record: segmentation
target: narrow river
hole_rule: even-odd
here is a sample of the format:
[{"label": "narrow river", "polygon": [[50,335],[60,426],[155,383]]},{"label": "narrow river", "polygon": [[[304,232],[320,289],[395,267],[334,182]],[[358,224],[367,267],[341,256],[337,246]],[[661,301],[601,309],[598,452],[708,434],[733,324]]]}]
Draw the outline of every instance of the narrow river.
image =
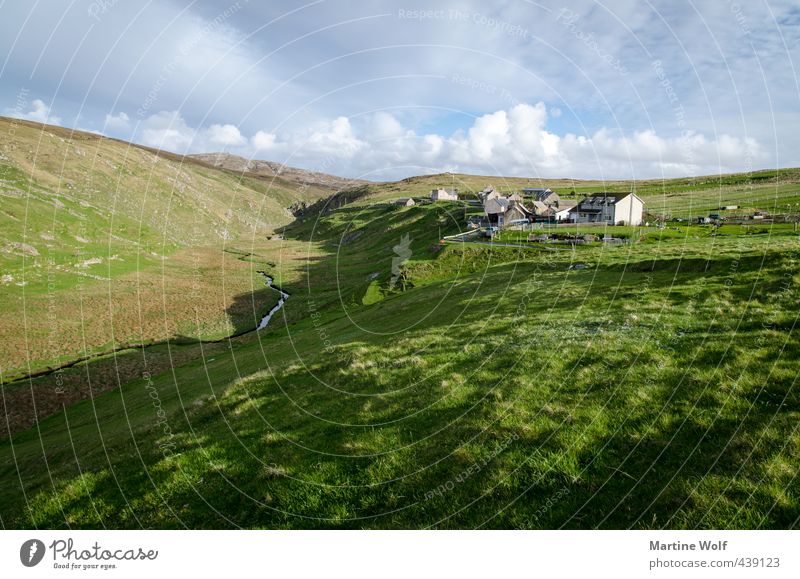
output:
[{"label": "narrow river", "polygon": [[[131,349],[144,349],[163,344],[169,341],[160,341],[155,343],[143,344],[126,344],[109,350],[80,357],[52,368],[48,368],[9,380],[4,385],[9,385],[49,375],[72,367],[84,362],[88,362],[93,359]],[[252,332],[258,332],[266,327],[275,313],[281,309],[288,298],[289,294],[274,286],[272,277],[262,271],[258,271],[265,279],[266,286],[278,292],[281,296],[278,302],[260,321],[257,327],[235,333],[223,338],[208,340],[198,340],[198,343],[217,343]]]},{"label": "narrow river", "polygon": [[273,285],[274,279],[261,270],[259,273],[264,276],[267,287],[279,292],[280,296],[281,296],[278,302],[261,320],[256,329],[256,331],[262,330],[267,326],[274,314],[278,312],[283,306],[289,295]]}]

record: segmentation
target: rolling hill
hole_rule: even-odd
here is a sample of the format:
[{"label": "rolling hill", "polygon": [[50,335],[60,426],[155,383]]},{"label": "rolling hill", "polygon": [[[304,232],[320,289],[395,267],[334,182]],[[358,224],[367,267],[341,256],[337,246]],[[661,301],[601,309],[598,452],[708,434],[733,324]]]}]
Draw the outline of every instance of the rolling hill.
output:
[{"label": "rolling hill", "polygon": [[650,213],[679,218],[689,218],[717,211],[721,205],[740,205],[749,212],[758,211],[773,213],[800,213],[800,169],[757,170],[749,173],[666,179],[626,181],[524,178],[447,173],[417,176],[394,182],[361,184],[318,202],[318,207],[332,208],[349,204],[362,205],[410,196],[418,198],[427,197],[432,188],[456,188],[466,196],[473,195],[490,185],[501,192],[508,193],[526,188],[550,187],[562,197],[577,200],[588,194],[599,191],[618,192],[634,192],[644,199]]},{"label": "rolling hill", "polygon": [[[263,178],[178,159],[151,160],[155,153],[116,142],[99,144],[150,164],[114,157],[131,188],[140,169],[159,166],[158,182],[169,189],[177,171],[188,171],[182,201],[212,208],[197,215],[208,245],[192,245],[194,222],[151,212],[144,194],[135,214],[104,210],[100,197],[72,168],[68,195],[59,184],[57,164],[38,174],[37,138],[53,144],[50,153],[82,167],[87,157],[71,152],[75,145],[32,127],[27,141],[11,136],[17,148],[3,152],[7,189],[24,192],[3,208],[20,222],[3,244],[28,243],[4,254],[16,277],[2,288],[2,299],[28,324],[6,333],[22,350],[5,354],[18,367],[31,366],[31,343],[79,343],[101,326],[142,331],[150,318],[152,346],[128,347],[37,378],[2,384],[7,437],[0,441],[0,519],[5,528],[789,528],[800,518],[797,368],[798,239],[795,223],[710,226],[671,221],[666,227],[596,228],[596,232],[623,236],[627,243],[545,247],[508,234],[497,243],[441,243],[441,237],[463,231],[465,213],[479,210],[457,202],[395,207],[384,201],[455,183],[464,190],[537,184],[541,181],[443,175],[358,185],[321,210],[293,218],[279,212],[293,191],[274,204],[275,227],[252,235],[247,203],[270,194]],[[686,215],[741,195],[748,209],[791,206],[795,201],[797,170],[705,180],[635,183],[562,182],[559,189],[636,187],[652,207],[661,199],[670,213]],[[231,332],[252,327],[277,298],[257,272],[269,273],[290,298],[263,332]],[[236,184],[245,190],[229,215],[214,200]],[[53,308],[74,325],[51,336]],[[104,262],[78,267],[89,255],[84,246],[96,247]],[[117,214],[134,228],[115,241]],[[50,288],[49,272],[58,272],[61,286]],[[27,197],[40,213],[25,213]],[[183,327],[169,326],[185,312]]]},{"label": "rolling hill", "polygon": [[163,340],[178,335],[218,338],[228,334],[252,308],[235,297],[263,289],[263,279],[227,249],[262,246],[276,229],[292,221],[291,204],[314,201],[329,194],[327,189],[314,185],[215,168],[200,161],[96,135],[14,119],[0,118],[0,343],[0,365],[3,381],[124,345]]},{"label": "rolling hill", "polygon": [[222,168],[236,173],[271,178],[278,178],[302,187],[307,186],[315,186],[332,192],[355,187],[369,182],[357,179],[350,179],[324,173],[296,168],[269,161],[249,159],[227,153],[205,153],[188,156],[215,167]]}]

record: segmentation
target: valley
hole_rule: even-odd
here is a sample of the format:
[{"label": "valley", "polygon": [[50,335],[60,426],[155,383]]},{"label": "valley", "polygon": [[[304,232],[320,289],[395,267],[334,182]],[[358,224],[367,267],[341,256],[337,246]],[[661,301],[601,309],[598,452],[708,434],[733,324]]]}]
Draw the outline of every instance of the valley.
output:
[{"label": "valley", "polygon": [[[529,231],[504,230],[496,242],[441,243],[442,238],[466,231],[465,219],[479,210],[465,201],[393,206],[396,197],[424,197],[433,187],[454,186],[467,195],[492,183],[500,190],[550,186],[569,198],[594,190],[625,191],[631,184],[433,174],[392,183],[360,183],[351,189],[321,188],[299,200],[299,185],[285,180],[274,193],[271,180],[173,159],[152,161],[152,153],[113,142],[83,143],[88,156],[120,148],[116,191],[153,191],[122,211],[123,194],[88,194],[73,169],[61,171],[76,185],[66,194],[56,167],[76,147],[29,127],[29,148],[53,141],[53,168],[25,165],[25,146],[3,152],[6,189],[32,192],[3,200],[5,247],[18,238],[31,245],[4,253],[4,269],[14,280],[3,287],[3,397],[8,435],[0,441],[2,524],[14,528],[790,528],[800,515],[796,478],[800,457],[797,316],[800,248],[795,223],[698,225],[691,219],[729,203],[743,206],[741,212],[793,213],[800,187],[797,170],[701,179],[635,183],[650,215],[664,214],[664,226],[594,226],[593,232],[625,238],[619,246],[599,242],[559,249],[528,242]],[[44,376],[13,382],[12,378],[118,344],[125,348]],[[262,331],[250,332],[281,296],[264,285],[263,271],[289,297]],[[124,154],[167,168],[138,176]],[[285,209],[300,200],[312,209],[291,216]],[[171,185],[181,170],[182,194]],[[39,410],[36,399],[58,401]]]}]

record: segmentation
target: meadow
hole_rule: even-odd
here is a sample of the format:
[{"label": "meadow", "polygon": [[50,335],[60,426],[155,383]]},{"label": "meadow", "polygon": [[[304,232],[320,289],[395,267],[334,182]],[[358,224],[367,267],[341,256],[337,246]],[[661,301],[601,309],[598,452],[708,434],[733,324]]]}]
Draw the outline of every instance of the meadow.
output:
[{"label": "meadow", "polygon": [[321,187],[221,170],[195,160],[86,133],[14,119],[0,119],[0,380],[3,384],[85,358],[140,344],[187,339],[217,339],[251,328],[255,310],[264,313],[273,298],[254,264],[240,260],[241,252],[260,253],[268,264],[276,246],[268,240],[276,230],[294,219],[286,207],[299,200],[314,200],[330,193]]},{"label": "meadow", "polygon": [[[478,244],[442,245],[439,237],[461,231],[463,210],[457,203],[399,208],[378,203],[390,194],[381,189],[375,197],[320,215],[305,216],[279,230],[284,236],[266,269],[291,296],[268,329],[217,343],[166,344],[130,352],[139,369],[106,393],[73,404],[0,442],[0,501],[3,527],[94,528],[796,528],[800,501],[796,476],[800,465],[800,400],[797,388],[798,236],[792,227],[770,225],[757,232],[683,225],[664,232],[631,233],[632,242],[621,246],[593,245],[564,251]],[[35,389],[53,389],[53,375],[35,380]],[[87,363],[80,370],[88,374],[107,360]],[[690,206],[691,190],[673,207]]]}]

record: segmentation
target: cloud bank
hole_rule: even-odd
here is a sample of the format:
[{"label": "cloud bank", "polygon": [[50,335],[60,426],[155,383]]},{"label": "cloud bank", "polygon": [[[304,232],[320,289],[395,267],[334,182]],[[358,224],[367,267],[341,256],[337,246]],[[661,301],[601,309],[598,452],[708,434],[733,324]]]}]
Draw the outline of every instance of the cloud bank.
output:
[{"label": "cloud bank", "polygon": [[376,178],[398,178],[413,173],[448,171],[515,176],[598,178],[636,178],[708,174],[733,171],[745,160],[755,164],[768,158],[764,148],[754,139],[723,134],[713,138],[688,130],[678,136],[662,137],[653,130],[636,131],[628,134],[602,127],[590,135],[558,134],[548,128],[548,122],[553,116],[542,101],[535,104],[522,103],[474,118],[468,129],[455,131],[451,134],[419,133],[406,127],[390,112],[382,111],[353,119],[343,116],[317,123],[306,130],[282,133],[260,130],[247,138],[232,124],[214,124],[206,129],[190,127],[177,111],[163,111],[146,118],[137,134],[143,144],[182,153],[224,150],[252,158],[263,158],[314,169],[323,169],[352,177],[366,175]]},{"label": "cloud bank", "polygon": [[568,0],[556,7],[544,3],[459,1],[457,6],[432,10],[424,0],[376,0],[367,4],[332,0],[299,4],[285,0],[225,3],[202,0],[186,4],[157,0],[145,4],[115,2],[99,13],[91,13],[96,3],[80,0],[59,11],[40,3],[6,3],[0,23],[0,107],[8,114],[86,129],[176,151],[204,152],[221,150],[354,176],[362,174],[391,178],[445,170],[532,175],[619,178],[672,176],[800,165],[800,131],[796,130],[800,93],[796,63],[800,57],[800,10],[793,0],[769,0],[763,3],[618,0],[612,3]]}]

